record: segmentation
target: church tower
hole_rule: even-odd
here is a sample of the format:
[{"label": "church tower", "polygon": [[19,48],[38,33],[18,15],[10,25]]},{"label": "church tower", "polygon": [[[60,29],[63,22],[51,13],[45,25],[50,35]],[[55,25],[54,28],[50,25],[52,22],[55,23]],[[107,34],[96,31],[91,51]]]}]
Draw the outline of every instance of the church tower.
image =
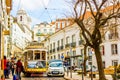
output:
[{"label": "church tower", "polygon": [[25,10],[21,8],[21,9],[17,11],[17,22],[20,24],[28,25],[29,26],[31,22],[31,19],[27,14]]}]

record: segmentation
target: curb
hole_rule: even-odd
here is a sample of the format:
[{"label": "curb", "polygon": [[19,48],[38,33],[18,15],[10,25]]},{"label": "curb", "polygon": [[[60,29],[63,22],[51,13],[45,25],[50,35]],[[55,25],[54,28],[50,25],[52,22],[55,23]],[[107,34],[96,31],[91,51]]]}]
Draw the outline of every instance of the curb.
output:
[{"label": "curb", "polygon": [[65,80],[70,80],[70,78],[68,77],[64,77]]}]

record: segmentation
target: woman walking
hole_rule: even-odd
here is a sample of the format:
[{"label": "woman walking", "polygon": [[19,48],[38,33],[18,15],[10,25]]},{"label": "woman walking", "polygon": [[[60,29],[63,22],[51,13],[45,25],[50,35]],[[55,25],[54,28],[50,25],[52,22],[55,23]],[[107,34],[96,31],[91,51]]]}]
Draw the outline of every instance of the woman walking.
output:
[{"label": "woman walking", "polygon": [[21,60],[19,59],[16,64],[16,73],[18,77],[19,80],[21,80],[21,74],[23,67]]}]

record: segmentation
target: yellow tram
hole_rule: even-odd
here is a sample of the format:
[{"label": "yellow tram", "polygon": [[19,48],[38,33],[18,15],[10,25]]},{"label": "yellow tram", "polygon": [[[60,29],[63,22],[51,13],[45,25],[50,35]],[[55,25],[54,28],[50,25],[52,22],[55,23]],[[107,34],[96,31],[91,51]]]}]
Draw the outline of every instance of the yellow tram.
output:
[{"label": "yellow tram", "polygon": [[25,48],[24,53],[24,64],[25,76],[31,76],[31,74],[36,73],[42,73],[46,72],[47,68],[47,49],[45,48],[43,43],[39,43],[39,42],[34,41],[32,42]]}]

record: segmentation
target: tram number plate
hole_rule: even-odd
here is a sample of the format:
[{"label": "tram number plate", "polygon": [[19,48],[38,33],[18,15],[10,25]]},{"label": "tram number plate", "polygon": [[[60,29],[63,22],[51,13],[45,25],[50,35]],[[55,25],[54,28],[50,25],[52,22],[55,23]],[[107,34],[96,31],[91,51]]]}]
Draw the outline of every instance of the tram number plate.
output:
[{"label": "tram number plate", "polygon": [[60,72],[56,71],[51,72],[54,74],[58,74]]}]

